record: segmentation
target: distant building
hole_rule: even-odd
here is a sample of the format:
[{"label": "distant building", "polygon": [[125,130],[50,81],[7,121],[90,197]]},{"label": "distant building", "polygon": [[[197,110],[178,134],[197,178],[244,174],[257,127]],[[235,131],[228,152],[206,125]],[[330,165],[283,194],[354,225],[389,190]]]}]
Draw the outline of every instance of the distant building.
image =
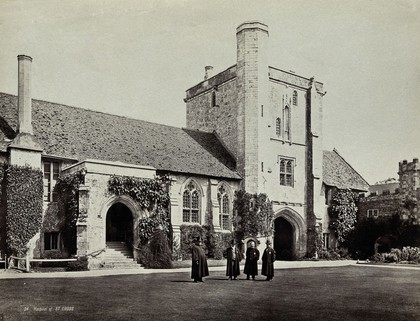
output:
[{"label": "distant building", "polygon": [[[388,179],[370,186],[369,193],[366,197],[360,199],[359,204],[359,219],[373,218],[375,219],[388,218],[395,214],[400,213],[402,219],[408,219],[410,215],[416,215],[415,221],[419,222],[419,217],[417,211],[417,203],[420,198],[420,168],[417,157],[411,162],[403,161],[399,163],[399,182],[395,179]],[[405,208],[408,200],[412,205],[411,213]]]}]

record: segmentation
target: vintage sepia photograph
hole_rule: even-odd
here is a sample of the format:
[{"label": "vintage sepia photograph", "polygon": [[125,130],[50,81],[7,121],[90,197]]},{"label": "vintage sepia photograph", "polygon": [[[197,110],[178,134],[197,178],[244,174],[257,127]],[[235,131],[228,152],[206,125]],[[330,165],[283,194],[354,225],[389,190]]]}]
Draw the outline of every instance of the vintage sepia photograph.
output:
[{"label": "vintage sepia photograph", "polygon": [[263,1],[241,0],[0,0],[0,321],[21,320],[259,320],[341,320],[420,320],[420,0],[269,0]]}]

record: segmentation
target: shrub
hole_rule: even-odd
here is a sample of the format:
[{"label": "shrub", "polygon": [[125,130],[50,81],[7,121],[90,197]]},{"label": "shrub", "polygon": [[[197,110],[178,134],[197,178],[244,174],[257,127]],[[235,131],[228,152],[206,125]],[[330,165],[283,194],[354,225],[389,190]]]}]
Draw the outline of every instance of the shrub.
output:
[{"label": "shrub", "polygon": [[405,247],[402,249],[401,256],[401,260],[415,263],[420,263],[420,248],[416,247]]},{"label": "shrub", "polygon": [[401,260],[402,251],[400,249],[396,248],[392,248],[390,252],[390,254],[391,254],[395,255],[397,260],[395,261],[398,262]]},{"label": "shrub", "polygon": [[140,253],[140,258],[142,263],[145,268],[166,269],[172,268],[172,254],[168,244],[168,239],[166,234],[164,230],[159,230],[154,233],[150,238],[147,244]]},{"label": "shrub", "polygon": [[338,260],[342,259],[342,256],[336,251],[332,249],[328,250],[323,249],[319,252],[318,253],[318,257],[319,259],[330,260]]},{"label": "shrub", "polygon": [[206,235],[206,231],[202,226],[198,225],[180,225],[181,237],[180,245],[181,251],[181,255],[183,260],[191,258],[191,246],[194,240],[198,237],[200,237],[203,243],[203,248],[206,254],[207,253],[206,242],[207,238]]},{"label": "shrub", "polygon": [[223,259],[223,252],[229,245],[232,238],[232,234],[230,233],[216,233],[215,241],[214,258],[214,259],[219,260]]},{"label": "shrub", "polygon": [[396,254],[394,253],[382,253],[383,258],[383,262],[388,263],[394,263],[398,262],[398,258]]},{"label": "shrub", "polygon": [[381,253],[377,253],[375,254],[371,257],[371,261],[376,262],[384,262],[384,258],[382,254]]},{"label": "shrub", "polygon": [[85,257],[79,257],[77,261],[73,262],[69,262],[66,269],[68,271],[87,271],[88,269],[88,260],[87,256],[83,256]]}]

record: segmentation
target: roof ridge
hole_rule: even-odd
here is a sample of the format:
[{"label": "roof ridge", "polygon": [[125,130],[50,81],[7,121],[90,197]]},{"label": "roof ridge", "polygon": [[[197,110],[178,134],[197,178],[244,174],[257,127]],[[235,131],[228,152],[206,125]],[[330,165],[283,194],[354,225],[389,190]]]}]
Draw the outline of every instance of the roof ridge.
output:
[{"label": "roof ridge", "polygon": [[[53,102],[41,99],[32,98],[33,102],[34,101],[45,103],[62,106],[68,108],[85,111],[116,117],[132,120],[139,121],[161,126],[179,129],[184,129],[181,127],[174,126],[148,121],[143,119],[135,118],[130,117],[116,114],[114,114],[107,112],[100,111],[82,107],[73,106],[62,103]],[[7,95],[9,96],[18,98],[18,96],[16,95],[11,94],[3,92],[0,92],[0,94]]]},{"label": "roof ridge", "polygon": [[334,147],[332,152],[336,153],[354,172],[369,186],[371,185],[361,176],[361,175],[358,171],[354,169],[352,165],[351,165],[339,154],[338,150]]}]

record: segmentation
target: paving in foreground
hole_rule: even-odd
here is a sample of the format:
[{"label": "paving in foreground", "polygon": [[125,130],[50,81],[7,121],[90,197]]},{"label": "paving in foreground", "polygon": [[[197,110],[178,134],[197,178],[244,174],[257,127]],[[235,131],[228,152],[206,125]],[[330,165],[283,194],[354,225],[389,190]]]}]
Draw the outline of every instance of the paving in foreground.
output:
[{"label": "paving in foreground", "polygon": [[[66,272],[62,271],[58,272],[45,272],[39,273],[31,272],[29,273],[17,271],[8,271],[0,270],[0,279],[27,278],[59,278],[68,277],[72,278],[85,277],[95,277],[111,275],[128,275],[141,274],[164,273],[189,272],[191,268],[155,269],[147,269],[140,267],[136,268],[130,269],[105,269],[86,271],[76,271]],[[369,267],[393,268],[404,269],[414,269],[419,270],[420,266],[415,266],[396,264],[379,265],[371,264],[367,264],[364,262],[359,263],[358,261],[352,260],[338,260],[334,261],[275,261],[275,269],[306,268],[331,267],[335,267],[355,265]],[[226,267],[224,266],[214,266],[209,268],[209,272],[225,271]],[[261,270],[261,263],[258,269]]]}]

